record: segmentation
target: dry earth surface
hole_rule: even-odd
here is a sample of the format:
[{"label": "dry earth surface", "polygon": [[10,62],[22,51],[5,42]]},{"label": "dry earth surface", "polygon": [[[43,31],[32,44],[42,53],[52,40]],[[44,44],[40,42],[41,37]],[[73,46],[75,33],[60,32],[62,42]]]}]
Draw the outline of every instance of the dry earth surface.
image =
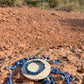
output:
[{"label": "dry earth surface", "polygon": [[[84,84],[84,61],[84,13],[70,13],[59,11],[47,10],[43,10],[34,8],[24,7],[16,7],[12,8],[8,7],[1,7],[0,10],[0,84],[6,82],[8,76],[8,72],[12,72],[13,74],[13,82],[15,82],[18,84],[39,84],[39,83],[32,81],[29,80],[23,77],[21,73],[20,68],[16,68],[18,69],[11,71],[12,70],[5,71],[4,68],[11,65],[16,61],[25,57],[32,57],[36,55],[41,56],[48,56],[52,59],[58,59],[58,58],[62,60],[62,63],[54,65],[55,67],[59,68],[60,71],[65,72],[67,71],[74,76],[74,81],[71,83],[69,84]],[[65,83],[61,78],[59,74],[57,75],[54,76],[54,77],[56,84],[65,84]]]}]

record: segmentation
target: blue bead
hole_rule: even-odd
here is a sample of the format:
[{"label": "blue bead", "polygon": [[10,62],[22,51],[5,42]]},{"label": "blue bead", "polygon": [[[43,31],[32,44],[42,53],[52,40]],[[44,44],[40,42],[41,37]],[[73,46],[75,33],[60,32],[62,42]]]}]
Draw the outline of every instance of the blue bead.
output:
[{"label": "blue bead", "polygon": [[57,59],[56,62],[57,65],[60,61],[61,64],[61,60],[59,59]]},{"label": "blue bead", "polygon": [[65,77],[68,78],[69,77],[69,73],[67,72],[65,72]]},{"label": "blue bead", "polygon": [[71,78],[73,79],[73,76],[71,74],[70,77]]},{"label": "blue bead", "polygon": [[7,81],[7,84],[12,84],[12,81]]},{"label": "blue bead", "polygon": [[11,74],[13,73],[9,73],[9,76],[13,75]]},{"label": "blue bead", "polygon": [[22,63],[19,64],[22,68],[23,64]]},{"label": "blue bead", "polygon": [[53,75],[48,75],[48,76],[50,79],[53,78]]},{"label": "blue bead", "polygon": [[55,60],[51,60],[50,63],[54,65],[55,64]]},{"label": "blue bead", "polygon": [[14,63],[16,64],[15,65],[17,66],[21,63],[18,61]]},{"label": "blue bead", "polygon": [[29,57],[29,60],[31,60],[31,57]]},{"label": "blue bead", "polygon": [[30,58],[25,58],[23,59],[28,61],[29,59]]},{"label": "blue bead", "polygon": [[19,61],[19,62],[23,62],[25,60],[22,59],[20,60]]},{"label": "blue bead", "polygon": [[14,66],[11,67],[12,70],[16,69],[16,65]]},{"label": "blue bead", "polygon": [[10,77],[9,76],[8,81],[12,81],[12,78]]},{"label": "blue bead", "polygon": [[69,78],[69,81],[72,82],[73,81],[72,78]]},{"label": "blue bead", "polygon": [[12,67],[8,66],[7,65],[6,70],[8,70]]},{"label": "blue bead", "polygon": [[51,57],[47,57],[47,60],[51,59],[49,58]]},{"label": "blue bead", "polygon": [[46,59],[46,57],[44,55],[44,59]]},{"label": "blue bead", "polygon": [[61,72],[59,73],[64,76],[65,76],[65,73]]},{"label": "blue bead", "polygon": [[69,80],[67,79],[65,79],[66,83],[67,84],[69,84]]}]

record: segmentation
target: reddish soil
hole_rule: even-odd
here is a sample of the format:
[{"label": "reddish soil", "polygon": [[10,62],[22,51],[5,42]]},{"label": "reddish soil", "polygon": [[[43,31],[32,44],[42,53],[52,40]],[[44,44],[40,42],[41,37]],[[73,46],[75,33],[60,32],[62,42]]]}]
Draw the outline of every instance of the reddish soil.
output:
[{"label": "reddish soil", "polygon": [[[63,59],[63,64],[64,68],[60,66],[62,66],[63,65],[58,65],[57,67],[65,71],[70,71],[70,74],[72,74],[75,76],[74,83],[72,84],[81,84],[79,76],[75,73],[77,73],[77,69],[81,67],[81,61],[84,61],[84,13],[70,13],[59,11],[47,10],[43,10],[34,8],[24,7],[16,7],[12,8],[8,7],[2,8],[1,6],[0,11],[0,69],[0,84],[4,82],[7,76],[8,71],[3,70],[4,68],[5,67],[12,64],[13,63],[17,60],[22,58],[36,55],[43,56],[43,55],[52,57],[51,58],[51,59],[60,58],[62,61]],[[30,81],[30,83],[28,79],[28,83],[27,83],[27,79],[21,82],[20,75],[18,74],[17,78],[14,74],[15,77],[13,81],[19,83],[17,84],[38,84],[36,82]],[[54,79],[58,80],[58,79],[60,80],[55,82],[61,84],[60,81],[61,81],[60,78]],[[71,65],[67,62],[67,58],[72,64]],[[13,73],[16,73],[16,71],[13,71]],[[70,57],[67,56],[70,55]],[[25,81],[26,81],[26,83],[24,82]],[[73,51],[74,49],[74,53]],[[73,69],[74,67],[74,71]],[[81,77],[83,77],[82,75]],[[22,78],[24,78],[23,76]],[[18,72],[18,69],[17,70]],[[20,70],[19,71],[20,73]]]}]

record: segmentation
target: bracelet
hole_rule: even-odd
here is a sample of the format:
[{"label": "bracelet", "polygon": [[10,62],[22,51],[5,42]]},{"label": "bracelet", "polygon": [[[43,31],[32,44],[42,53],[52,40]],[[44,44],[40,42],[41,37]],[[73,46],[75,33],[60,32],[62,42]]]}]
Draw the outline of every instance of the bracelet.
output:
[{"label": "bracelet", "polygon": [[[32,61],[31,61],[27,63],[25,69],[26,67],[26,69],[29,74],[36,75],[42,72],[45,68],[45,64],[42,62],[38,60],[34,60]],[[37,63],[35,62],[40,63],[43,65],[43,68],[40,70],[35,72],[28,70],[28,65],[32,63],[33,62]]]}]

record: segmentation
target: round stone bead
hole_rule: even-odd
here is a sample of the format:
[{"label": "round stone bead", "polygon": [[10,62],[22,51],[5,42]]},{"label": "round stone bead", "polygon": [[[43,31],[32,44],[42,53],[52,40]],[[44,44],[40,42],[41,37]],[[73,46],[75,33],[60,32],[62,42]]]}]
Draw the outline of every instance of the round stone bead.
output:
[{"label": "round stone bead", "polygon": [[10,66],[8,66],[7,65],[6,70],[8,70],[12,67]]},{"label": "round stone bead", "polygon": [[12,70],[16,69],[16,65],[14,66],[11,67]]}]

